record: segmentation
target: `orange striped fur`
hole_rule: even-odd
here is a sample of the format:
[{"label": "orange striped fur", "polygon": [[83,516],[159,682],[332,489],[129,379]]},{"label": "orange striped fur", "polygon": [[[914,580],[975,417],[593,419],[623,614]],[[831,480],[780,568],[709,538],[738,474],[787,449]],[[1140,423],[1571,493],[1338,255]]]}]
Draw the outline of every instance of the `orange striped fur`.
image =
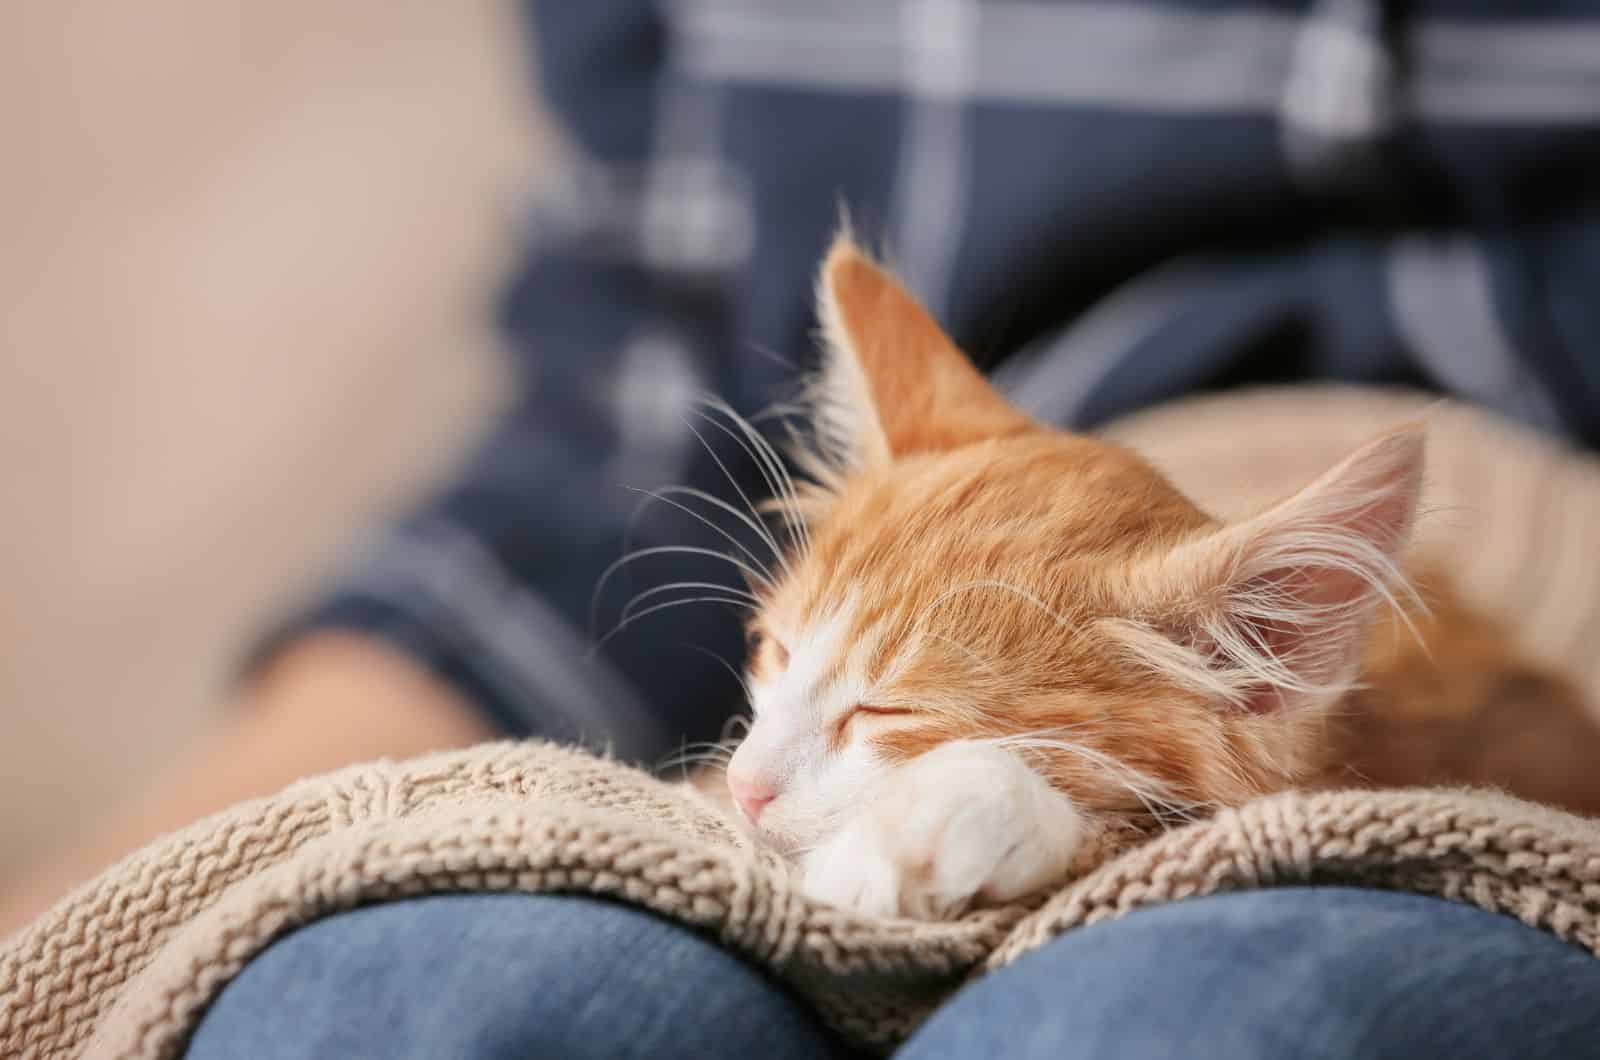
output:
[{"label": "orange striped fur", "polygon": [[[827,343],[825,367],[814,388],[816,444],[801,458],[812,477],[777,500],[797,528],[786,569],[759,585],[749,672],[755,721],[729,766],[729,779],[763,837],[798,856],[826,859],[812,874],[822,897],[871,910],[944,915],[1086,864],[1154,829],[1295,784],[1347,781],[1381,765],[1387,782],[1407,779],[1392,758],[1360,744],[1383,728],[1350,720],[1415,684],[1416,656],[1371,650],[1374,616],[1400,601],[1435,634],[1397,565],[1411,527],[1423,474],[1424,427],[1400,424],[1261,516],[1226,527],[1197,507],[1136,454],[1100,440],[1042,427],[1006,403],[896,279],[841,236],[821,269],[818,304]],[[1031,870],[981,854],[983,838],[956,835],[964,805],[953,799],[912,858],[929,881],[939,876],[939,859],[989,866],[950,888],[972,892],[913,899],[915,866],[896,865],[894,829],[879,811],[876,832],[857,821],[876,804],[913,814],[944,799],[935,784],[913,797],[899,779],[934,750],[969,747],[990,787],[1040,777],[1054,800],[1029,827],[1055,845],[1046,865]],[[1485,628],[1465,618],[1448,628],[1452,636],[1482,636]],[[977,788],[963,796],[968,808],[992,796]],[[1045,806],[1037,791],[1015,806]],[[1050,813],[1073,825],[1052,831]]]}]

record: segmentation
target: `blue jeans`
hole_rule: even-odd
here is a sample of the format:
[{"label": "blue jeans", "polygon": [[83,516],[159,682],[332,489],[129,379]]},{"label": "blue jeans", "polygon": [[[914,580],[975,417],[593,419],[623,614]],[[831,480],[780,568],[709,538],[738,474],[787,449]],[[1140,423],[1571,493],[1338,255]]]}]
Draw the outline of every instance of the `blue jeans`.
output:
[{"label": "blue jeans", "polygon": [[[1073,932],[956,994],[901,1050],[906,1060],[958,1058],[1334,1058],[1600,1058],[1600,960],[1511,919],[1428,898],[1362,890],[1306,888],[1263,891],[1180,902]],[[252,961],[213,1004],[190,1045],[189,1060],[314,1057],[490,1060],[494,1058],[844,1057],[854,1055],[772,979],[686,930],[633,909],[575,896],[439,896],[365,908],[320,921],[286,937]]]}]

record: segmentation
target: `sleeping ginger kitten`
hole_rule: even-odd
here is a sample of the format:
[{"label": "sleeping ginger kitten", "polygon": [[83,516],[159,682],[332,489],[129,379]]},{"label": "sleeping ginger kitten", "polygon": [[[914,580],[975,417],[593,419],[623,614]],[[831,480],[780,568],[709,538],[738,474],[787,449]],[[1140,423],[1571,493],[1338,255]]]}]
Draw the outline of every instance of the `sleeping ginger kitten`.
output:
[{"label": "sleeping ginger kitten", "polygon": [[[1423,427],[1407,424],[1371,441],[1279,505],[1234,526],[1214,521],[1136,455],[1113,444],[1040,426],[1005,402],[895,279],[842,237],[826,256],[818,291],[827,350],[815,402],[813,481],[780,497],[797,539],[779,574],[751,588],[761,602],[750,625],[752,724],[726,770],[729,792],[761,838],[795,858],[811,896],[865,914],[942,918],[1027,895],[1085,869],[1165,825],[1295,785],[1352,782],[1368,763],[1390,784],[1408,779],[1361,739],[1402,732],[1405,718],[1344,724],[1350,710],[1409,680],[1417,659],[1391,625],[1374,635],[1374,617],[1410,596],[1396,563],[1414,520],[1425,462]],[[1578,721],[1562,739],[1600,757],[1593,731]],[[1464,767],[1424,779],[1515,783]]]}]

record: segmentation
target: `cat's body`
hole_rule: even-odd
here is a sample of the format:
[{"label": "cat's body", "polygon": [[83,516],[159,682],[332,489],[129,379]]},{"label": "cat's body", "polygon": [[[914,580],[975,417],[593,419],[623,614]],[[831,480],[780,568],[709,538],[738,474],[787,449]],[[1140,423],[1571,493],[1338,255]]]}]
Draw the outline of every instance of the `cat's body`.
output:
[{"label": "cat's body", "polygon": [[[816,401],[813,483],[781,491],[795,543],[779,569],[756,579],[749,680],[754,720],[728,767],[728,788],[757,833],[795,859],[813,896],[867,913],[945,918],[977,905],[1014,900],[1086,868],[1156,830],[1271,791],[1309,784],[1479,782],[1600,810],[1600,789],[1577,782],[1600,757],[1600,738],[1559,683],[1518,662],[1492,627],[1458,606],[1436,580],[1433,611],[1412,600],[1399,565],[1423,481],[1423,428],[1413,423],[1374,440],[1301,491],[1255,518],[1224,526],[1199,509],[1138,456],[1118,446],[1038,426],[1002,400],[894,279],[841,238],[824,264],[818,296],[829,347]],[[1534,715],[1545,738],[1561,742],[1571,779],[1516,754],[1482,753],[1473,731]],[[1374,615],[1400,603],[1425,643]]]},{"label": "cat's body", "polygon": [[1410,572],[1428,609],[1409,615],[1409,627],[1390,614],[1379,613],[1367,641],[1359,684],[1330,710],[1326,740],[1320,744],[1319,766],[1303,785],[1332,788],[1463,785],[1494,788],[1587,815],[1600,815],[1600,727],[1574,682],[1524,657],[1502,625],[1464,604],[1442,571]]}]

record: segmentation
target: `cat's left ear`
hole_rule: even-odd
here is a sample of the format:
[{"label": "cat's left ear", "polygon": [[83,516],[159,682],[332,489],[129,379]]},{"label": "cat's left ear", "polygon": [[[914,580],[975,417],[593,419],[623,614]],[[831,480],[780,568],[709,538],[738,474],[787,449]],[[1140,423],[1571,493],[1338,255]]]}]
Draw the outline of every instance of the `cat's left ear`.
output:
[{"label": "cat's left ear", "polygon": [[[1377,604],[1406,590],[1397,560],[1410,535],[1422,486],[1425,432],[1421,423],[1398,428],[1367,443],[1302,490],[1262,514],[1180,545],[1148,571],[1141,595],[1163,629],[1162,636],[1128,644],[1150,662],[1187,684],[1256,713],[1331,700],[1354,677]],[[1173,640],[1187,651],[1171,652]]]},{"label": "cat's left ear", "polygon": [[817,301],[825,342],[824,359],[816,397],[815,427],[822,443],[849,468],[887,462],[916,452],[946,451],[968,443],[1030,431],[1036,425],[993,389],[915,297],[888,271],[872,260],[843,232],[834,240],[819,274]]}]

